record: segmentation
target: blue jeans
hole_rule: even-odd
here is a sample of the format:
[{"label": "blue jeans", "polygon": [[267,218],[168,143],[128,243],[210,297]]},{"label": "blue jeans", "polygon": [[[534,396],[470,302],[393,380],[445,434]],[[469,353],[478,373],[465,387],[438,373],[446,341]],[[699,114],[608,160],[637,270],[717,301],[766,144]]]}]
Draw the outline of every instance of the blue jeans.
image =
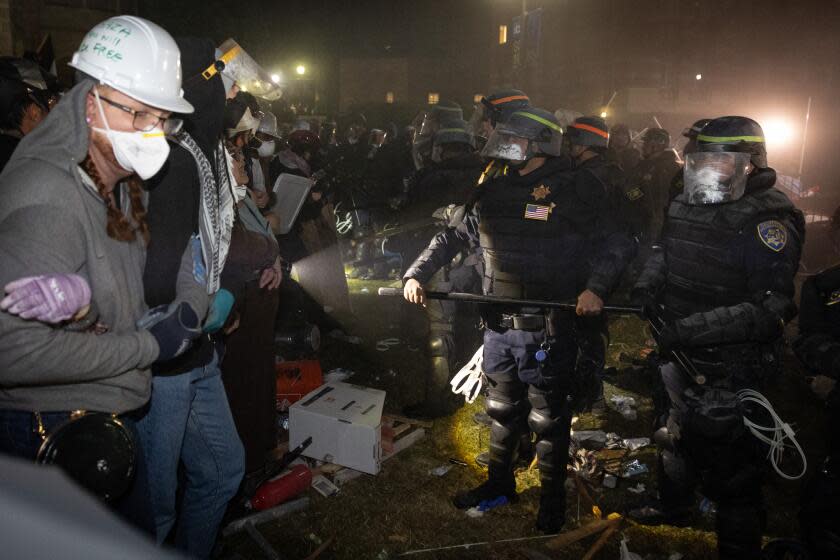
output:
[{"label": "blue jeans", "polygon": [[[150,404],[147,415],[138,422],[138,430],[145,446],[149,478],[155,482],[151,490],[158,542],[162,543],[175,527],[175,546],[194,557],[207,558],[211,553],[227,504],[236,493],[244,473],[244,450],[234,424],[221,378],[218,355],[214,354],[213,360],[206,365],[179,375],[154,377]],[[180,512],[176,510],[179,462],[183,464],[185,475]]]},{"label": "blue jeans", "polygon": [[[129,413],[120,416],[128,429],[132,430],[135,436],[137,453],[134,480],[130,489],[125,495],[111,503],[110,507],[128,523],[150,535],[154,534],[154,525],[150,494],[149,480],[145,462],[142,441],[138,436],[134,419],[135,413]],[[37,422],[34,415],[29,411],[0,409],[0,453],[6,454],[34,461],[43,441],[37,431]],[[70,411],[42,412],[40,417],[47,434],[70,418]]]}]

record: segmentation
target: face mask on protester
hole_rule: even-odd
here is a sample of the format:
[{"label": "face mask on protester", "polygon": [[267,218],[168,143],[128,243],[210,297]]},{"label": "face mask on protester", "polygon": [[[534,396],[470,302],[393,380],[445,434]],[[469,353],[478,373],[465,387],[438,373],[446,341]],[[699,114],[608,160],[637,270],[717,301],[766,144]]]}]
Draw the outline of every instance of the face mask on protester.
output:
[{"label": "face mask on protester", "polygon": [[275,141],[263,141],[260,145],[258,149],[258,153],[259,157],[264,158],[272,156],[275,152]]},{"label": "face mask on protester", "polygon": [[105,125],[105,129],[94,127],[92,129],[104,134],[109,139],[117,162],[122,168],[135,173],[142,179],[146,180],[155,175],[164,165],[169,154],[169,145],[162,130],[157,129],[147,132],[140,131],[128,132],[111,130],[104,113],[98,91],[94,87],[94,93],[100,115]]}]

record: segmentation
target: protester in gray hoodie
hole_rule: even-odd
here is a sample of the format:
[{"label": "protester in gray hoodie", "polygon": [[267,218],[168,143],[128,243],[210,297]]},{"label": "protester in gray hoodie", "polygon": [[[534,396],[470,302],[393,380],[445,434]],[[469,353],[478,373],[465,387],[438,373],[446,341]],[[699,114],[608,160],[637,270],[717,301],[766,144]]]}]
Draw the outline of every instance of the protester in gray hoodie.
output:
[{"label": "protester in gray hoodie", "polygon": [[[146,153],[142,141],[162,136],[170,111],[191,112],[191,107],[180,95],[180,71],[177,46],[164,29],[139,18],[121,16],[100,24],[84,40],[71,65],[96,76],[99,84],[86,78],[73,88],[35,131],[24,137],[0,178],[0,281],[8,293],[0,313],[0,451],[34,459],[42,439],[37,429],[41,424],[47,433],[77,410],[119,413],[131,428],[133,413],[145,405],[150,395],[150,364],[177,356],[200,331],[198,323],[205,316],[207,300],[203,285],[193,279],[195,269],[189,249],[184,254],[177,303],[159,311],[143,330],[135,326],[146,312],[142,280],[148,236],[138,175],[145,178],[163,164],[135,157]],[[147,90],[111,84],[108,65],[115,62],[177,67],[177,87],[169,87],[170,96],[148,94],[157,84],[146,84]],[[41,292],[49,303],[73,301],[75,308],[90,308],[81,322],[70,320],[50,324],[37,314],[26,320],[19,306]],[[129,29],[128,38],[123,37],[123,57],[98,67],[84,62],[97,52],[84,42],[121,29]],[[130,493],[116,508],[136,523],[149,527],[143,500],[148,501],[148,489]],[[125,151],[125,139],[141,143],[133,156]],[[87,286],[88,290],[64,290],[68,285]],[[8,302],[28,287],[27,297]],[[160,72],[161,80],[176,81],[174,76]],[[138,468],[135,487],[142,483],[142,468]],[[81,292],[89,301],[75,301]],[[158,87],[157,93],[167,93],[167,88]]]}]

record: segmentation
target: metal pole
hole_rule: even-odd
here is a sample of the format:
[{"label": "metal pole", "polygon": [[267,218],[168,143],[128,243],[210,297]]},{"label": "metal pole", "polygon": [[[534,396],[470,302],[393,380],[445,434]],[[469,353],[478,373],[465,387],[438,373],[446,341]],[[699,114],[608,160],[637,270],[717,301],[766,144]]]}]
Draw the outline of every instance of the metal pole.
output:
[{"label": "metal pole", "polygon": [[809,95],[805,118],[805,125],[804,125],[802,142],[799,166],[799,171],[800,185],[803,169],[807,135],[809,121],[810,119],[810,114],[812,98]]}]

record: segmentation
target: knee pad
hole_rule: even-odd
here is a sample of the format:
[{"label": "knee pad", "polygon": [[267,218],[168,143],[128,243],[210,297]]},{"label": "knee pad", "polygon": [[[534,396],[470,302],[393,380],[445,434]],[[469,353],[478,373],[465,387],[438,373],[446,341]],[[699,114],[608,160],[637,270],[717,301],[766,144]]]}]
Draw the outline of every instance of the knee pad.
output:
[{"label": "knee pad", "polygon": [[539,440],[546,439],[554,439],[568,433],[568,420],[563,416],[552,416],[543,410],[532,409],[528,415],[528,424],[531,430],[537,435]]},{"label": "knee pad", "polygon": [[497,395],[491,393],[486,399],[486,412],[493,420],[503,425],[515,422],[523,413],[525,409],[525,405],[524,401],[512,401],[500,399]]},{"label": "knee pad", "polygon": [[447,357],[452,353],[453,343],[451,334],[447,333],[433,333],[430,336],[428,342],[428,346],[431,357]]}]

